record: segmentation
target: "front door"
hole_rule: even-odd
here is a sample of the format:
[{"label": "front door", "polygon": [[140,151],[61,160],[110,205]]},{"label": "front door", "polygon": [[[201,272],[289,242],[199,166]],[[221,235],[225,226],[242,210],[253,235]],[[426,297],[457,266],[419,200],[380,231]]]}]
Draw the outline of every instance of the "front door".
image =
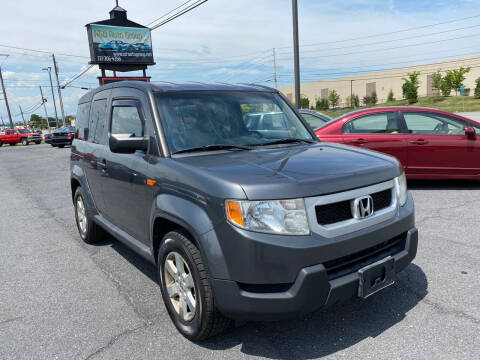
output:
[{"label": "front door", "polygon": [[[136,239],[144,243],[148,243],[149,237],[150,211],[152,206],[154,188],[147,184],[147,175],[151,154],[140,151],[130,154],[112,153],[107,145],[106,162],[106,175],[108,180],[103,182],[103,194],[106,204],[106,217],[116,225]],[[113,89],[113,99],[110,114],[109,136],[122,135],[149,136],[151,121],[145,122],[146,106],[142,101],[143,93],[134,89]],[[115,99],[117,91],[122,98]],[[131,95],[128,99],[125,95]]]},{"label": "front door", "polygon": [[455,117],[431,112],[424,112],[404,111],[403,116],[409,132],[406,136],[408,144],[408,166],[407,173],[412,175],[437,176],[435,175],[468,176],[480,174],[480,143],[478,137],[470,138],[465,135],[466,122]]},{"label": "front door", "polygon": [[407,146],[400,119],[398,112],[392,111],[381,111],[357,117],[345,123],[342,130],[343,134],[343,142],[348,145],[352,145],[385,153],[396,157],[402,164],[405,169],[408,163],[407,154]]}]

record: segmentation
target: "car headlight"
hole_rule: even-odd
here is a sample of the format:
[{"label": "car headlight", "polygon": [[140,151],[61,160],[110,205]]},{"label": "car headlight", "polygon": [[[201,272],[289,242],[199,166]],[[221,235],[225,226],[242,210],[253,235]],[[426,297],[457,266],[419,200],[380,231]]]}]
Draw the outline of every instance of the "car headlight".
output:
[{"label": "car headlight", "polygon": [[397,195],[400,206],[402,206],[406,204],[408,194],[407,189],[407,183],[406,178],[404,173],[401,174],[403,175],[401,175],[395,179],[396,181]]},{"label": "car headlight", "polygon": [[308,235],[310,231],[308,224],[304,200],[302,199],[291,199],[287,200],[244,201],[232,200],[226,200],[226,216],[229,222],[237,226],[247,230],[266,233],[289,235]]}]

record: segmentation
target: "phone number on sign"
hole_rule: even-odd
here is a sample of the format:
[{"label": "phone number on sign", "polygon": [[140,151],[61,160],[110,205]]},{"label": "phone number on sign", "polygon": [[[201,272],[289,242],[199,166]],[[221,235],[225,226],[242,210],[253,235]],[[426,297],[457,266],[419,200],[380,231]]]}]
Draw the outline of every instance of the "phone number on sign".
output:
[{"label": "phone number on sign", "polygon": [[97,61],[102,62],[120,62],[122,61],[121,57],[115,56],[97,56]]}]

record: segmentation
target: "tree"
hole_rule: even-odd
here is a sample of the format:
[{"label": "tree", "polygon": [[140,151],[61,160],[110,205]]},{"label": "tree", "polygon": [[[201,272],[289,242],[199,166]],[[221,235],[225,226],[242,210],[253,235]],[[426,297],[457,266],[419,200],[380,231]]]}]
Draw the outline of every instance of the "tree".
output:
[{"label": "tree", "polygon": [[474,92],[474,98],[480,99],[480,78],[477,78],[475,81],[476,84]]},{"label": "tree", "polygon": [[395,99],[394,94],[392,89],[390,89],[390,90],[387,97],[387,102],[391,102],[395,101]]},{"label": "tree", "polygon": [[447,75],[451,74],[451,85],[453,90],[455,90],[455,95],[458,95],[458,92],[463,85],[463,81],[465,80],[465,74],[469,72],[471,68],[469,67],[465,68],[461,67],[460,69],[451,70],[447,71]]},{"label": "tree", "polygon": [[71,115],[66,115],[65,118],[65,125],[67,126],[71,126],[73,120],[74,121],[76,120],[75,116]]},{"label": "tree", "polygon": [[308,109],[309,107],[309,99],[307,97],[303,96],[301,96],[301,108],[304,109]]},{"label": "tree", "polygon": [[370,100],[373,105],[377,104],[378,100],[377,94],[376,91],[373,91],[371,94]]},{"label": "tree", "polygon": [[351,98],[351,103],[353,107],[358,107],[360,106],[360,102],[359,97],[357,94],[353,94]]},{"label": "tree", "polygon": [[411,73],[408,73],[408,78],[401,78],[404,82],[402,86],[402,91],[403,97],[407,99],[410,104],[414,103],[418,101],[418,97],[419,79],[420,72],[415,72],[415,71]]},{"label": "tree", "polygon": [[441,82],[441,87],[440,87],[442,95],[445,96],[449,96],[451,92],[452,88],[453,79],[452,78],[452,73],[448,72],[447,73],[442,79]]},{"label": "tree", "polygon": [[327,110],[329,108],[329,104],[327,99],[317,99],[315,109],[318,110]]},{"label": "tree", "polygon": [[36,128],[41,127],[41,125],[44,119],[40,116],[36,114],[32,114],[28,123],[29,126],[32,127]]},{"label": "tree", "polygon": [[437,72],[432,75],[432,89],[437,90],[437,93],[441,93],[440,92],[442,88],[442,76],[440,70],[437,71]]},{"label": "tree", "polygon": [[328,99],[332,108],[334,108],[338,105],[340,98],[340,96],[335,90],[331,90],[329,93]]}]

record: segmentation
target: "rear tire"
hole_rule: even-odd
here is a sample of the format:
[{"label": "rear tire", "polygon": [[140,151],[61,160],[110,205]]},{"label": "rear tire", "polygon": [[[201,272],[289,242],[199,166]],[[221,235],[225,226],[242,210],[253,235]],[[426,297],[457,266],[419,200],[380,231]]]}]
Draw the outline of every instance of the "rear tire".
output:
[{"label": "rear tire", "polygon": [[65,145],[58,145],[59,148],[64,148]]},{"label": "rear tire", "polygon": [[3,145],[2,141],[0,141],[0,147],[4,146]]},{"label": "rear tire", "polygon": [[41,142],[40,141],[36,141],[35,144],[39,145]]},{"label": "rear tire", "polygon": [[104,239],[105,235],[104,231],[98,225],[94,223],[85,203],[85,196],[82,188],[79,186],[76,190],[74,197],[75,218],[77,226],[80,236],[85,243],[90,244],[100,241]]},{"label": "rear tire", "polygon": [[17,143],[11,143],[8,145],[13,146],[17,145],[15,144]]},{"label": "rear tire", "polygon": [[24,146],[28,146],[29,144],[28,140],[25,138],[24,137],[21,141],[21,144]]},{"label": "rear tire", "polygon": [[[221,314],[216,307],[213,293],[200,252],[185,233],[181,231],[172,231],[164,236],[158,254],[157,268],[159,275],[161,291],[164,302],[170,317],[179,332],[189,340],[198,341],[206,339],[222,332],[232,325],[232,321]],[[172,265],[177,270],[175,278],[171,273]],[[181,310],[183,302],[185,310]],[[176,263],[187,264],[185,266]]]}]

